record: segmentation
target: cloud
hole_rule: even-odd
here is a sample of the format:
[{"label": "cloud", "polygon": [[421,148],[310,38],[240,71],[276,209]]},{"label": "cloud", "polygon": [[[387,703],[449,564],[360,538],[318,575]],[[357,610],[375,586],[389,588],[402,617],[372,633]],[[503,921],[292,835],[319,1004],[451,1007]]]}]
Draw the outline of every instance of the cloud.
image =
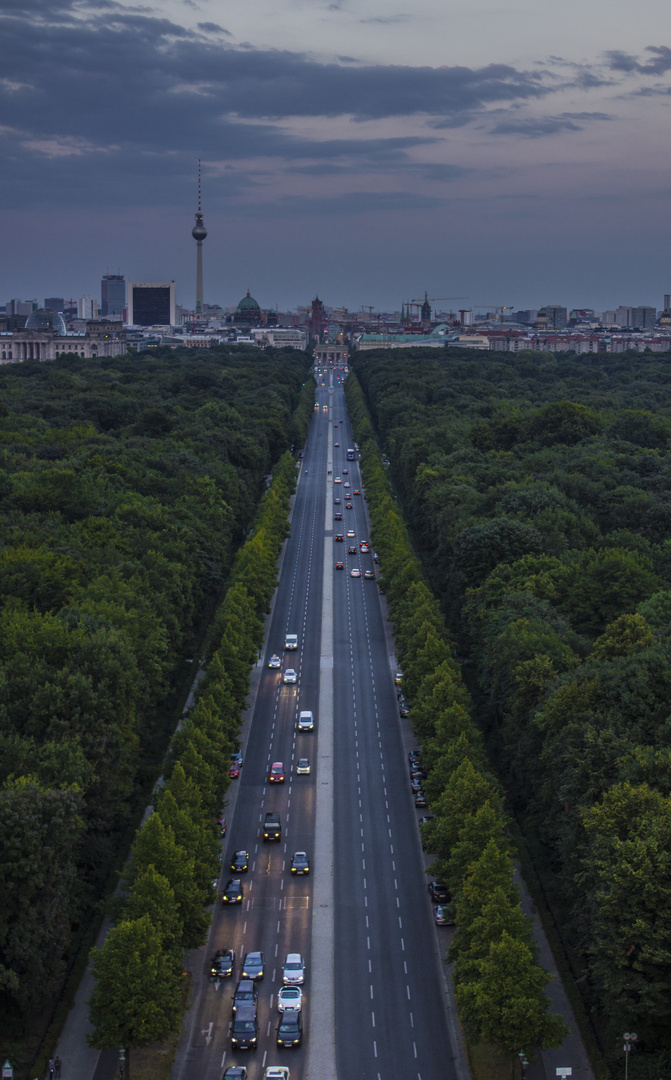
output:
[{"label": "cloud", "polygon": [[500,121],[489,128],[490,133],[497,135],[521,135],[527,138],[538,138],[557,134],[564,131],[582,131],[586,123],[593,121],[605,121],[614,119],[610,114],[598,112],[584,112],[574,113],[566,112],[556,116],[521,118],[516,118]]},{"label": "cloud", "polygon": [[628,74],[633,73],[656,76],[662,75],[671,70],[671,49],[666,46],[648,46],[645,51],[652,54],[648,60],[643,63],[633,55],[620,50],[606,51],[606,60],[611,70]]}]

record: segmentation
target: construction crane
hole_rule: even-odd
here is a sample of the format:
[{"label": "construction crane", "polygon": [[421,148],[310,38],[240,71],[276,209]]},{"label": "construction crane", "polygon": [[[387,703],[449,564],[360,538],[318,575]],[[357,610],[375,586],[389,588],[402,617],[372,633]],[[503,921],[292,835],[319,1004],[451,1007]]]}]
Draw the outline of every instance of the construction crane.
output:
[{"label": "construction crane", "polygon": [[[421,307],[425,302],[449,301],[461,299],[468,299],[469,297],[465,296],[435,297],[429,298],[426,291],[423,299],[415,299],[406,302],[407,307]],[[450,320],[452,319],[453,315],[452,311],[450,309]]]},{"label": "construction crane", "polygon": [[501,328],[502,328],[505,316],[505,310],[513,310],[514,305],[489,304],[483,303],[472,305],[477,308],[482,308],[484,307],[499,313],[499,320]]}]

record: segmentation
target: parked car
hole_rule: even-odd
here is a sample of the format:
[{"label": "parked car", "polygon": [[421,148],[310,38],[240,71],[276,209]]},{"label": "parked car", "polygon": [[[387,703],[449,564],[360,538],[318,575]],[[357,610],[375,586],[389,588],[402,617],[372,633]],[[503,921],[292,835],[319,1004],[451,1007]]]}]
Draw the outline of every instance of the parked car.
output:
[{"label": "parked car", "polygon": [[428,883],[427,888],[431,899],[434,903],[443,904],[449,902],[451,898],[451,894],[449,889],[446,884],[435,880]]}]

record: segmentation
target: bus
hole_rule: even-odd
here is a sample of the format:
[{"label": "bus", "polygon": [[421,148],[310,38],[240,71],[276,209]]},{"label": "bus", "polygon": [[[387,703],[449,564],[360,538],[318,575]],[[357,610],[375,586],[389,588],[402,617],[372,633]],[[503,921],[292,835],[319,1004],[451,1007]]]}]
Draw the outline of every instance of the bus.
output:
[{"label": "bus", "polygon": [[352,448],[348,448],[347,451],[347,460],[354,461],[355,459],[355,450]]}]

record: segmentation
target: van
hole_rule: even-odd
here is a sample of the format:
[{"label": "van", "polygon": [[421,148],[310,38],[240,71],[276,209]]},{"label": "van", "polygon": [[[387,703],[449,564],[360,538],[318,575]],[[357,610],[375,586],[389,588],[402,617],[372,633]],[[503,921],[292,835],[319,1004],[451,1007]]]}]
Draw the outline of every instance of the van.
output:
[{"label": "van", "polygon": [[285,633],[285,650],[294,651],[298,649],[298,638],[297,634],[289,633]]},{"label": "van", "polygon": [[297,728],[299,732],[303,732],[312,731],[314,728],[314,720],[312,711],[300,711],[299,713]]}]

